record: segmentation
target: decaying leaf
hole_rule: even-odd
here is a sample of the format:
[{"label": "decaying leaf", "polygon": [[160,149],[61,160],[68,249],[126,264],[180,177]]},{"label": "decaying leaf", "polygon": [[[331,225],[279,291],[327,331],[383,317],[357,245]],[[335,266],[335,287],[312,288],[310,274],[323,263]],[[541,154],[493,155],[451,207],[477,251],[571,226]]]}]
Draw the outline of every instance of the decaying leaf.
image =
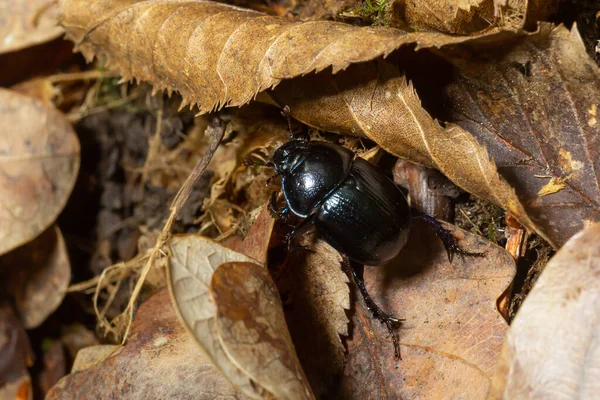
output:
[{"label": "decaying leaf", "polygon": [[71,277],[71,269],[65,244],[61,232],[57,226],[52,226],[34,240],[0,257],[0,276],[7,284],[7,289],[11,292],[23,323],[26,329],[32,329],[38,327],[61,303],[66,293]]},{"label": "decaying leaf", "polygon": [[79,143],[71,125],[61,113],[27,97],[5,90],[0,90],[0,253],[5,253],[33,239],[52,224],[64,206],[75,182],[79,167]]},{"label": "decaying leaf", "polygon": [[347,342],[349,355],[342,382],[342,398],[379,399],[466,398],[483,398],[489,389],[491,375],[508,325],[496,309],[496,300],[511,283],[515,273],[515,262],[507,252],[477,236],[454,229],[455,236],[464,235],[459,245],[468,251],[485,252],[485,257],[457,257],[451,265],[440,241],[424,223],[415,223],[408,243],[397,259],[385,267],[366,267],[365,272],[365,283],[376,301],[387,312],[405,320],[398,329],[401,345],[402,360],[394,361],[392,344],[385,327],[373,318],[362,302],[353,315],[351,335]]},{"label": "decaying leaf", "polygon": [[115,355],[122,346],[106,344],[108,345],[96,345],[87,347],[82,349],[78,352],[73,364],[71,372],[75,372],[82,371],[102,362],[109,357]]},{"label": "decaying leaf", "polygon": [[369,137],[387,151],[402,158],[440,170],[458,186],[479,197],[489,200],[511,212],[526,226],[545,236],[529,219],[514,191],[498,173],[485,148],[481,146],[470,133],[455,125],[448,125],[445,130],[424,110],[414,89],[392,64],[385,62],[353,65],[336,75],[323,73],[282,82],[273,92],[273,97],[281,104],[289,105],[295,117],[306,124],[329,131]]},{"label": "decaying leaf", "polygon": [[20,321],[11,308],[5,304],[0,304],[0,399],[30,400],[32,396],[31,380],[27,368],[33,365],[33,353],[31,349],[27,335]]},{"label": "decaying leaf", "polygon": [[236,399],[244,398],[227,380],[197,346],[195,341],[180,324],[170,302],[166,288],[141,305],[136,316],[130,339],[124,347],[101,362],[86,369],[67,375],[50,391],[45,399],[102,399],[106,398],[165,399],[203,399],[210,400],[219,398]]},{"label": "decaying leaf", "polygon": [[342,271],[340,254],[324,241],[318,240],[313,243],[306,236],[297,244],[310,247],[309,251],[299,252],[285,265],[283,274],[288,281],[291,300],[285,309],[287,322],[300,360],[315,394],[319,398],[331,384],[333,378],[339,376],[343,369],[345,358],[345,349],[339,335],[348,336],[348,318],[345,311],[350,309],[350,291],[346,274]]},{"label": "decaying leaf", "polygon": [[488,399],[555,398],[572,399],[595,398],[600,392],[600,346],[598,339],[600,335],[600,240],[600,224],[595,224],[571,238],[551,260],[547,265],[518,312],[507,333]]},{"label": "decaying leaf", "polygon": [[528,25],[534,25],[538,21],[546,20],[551,13],[555,11],[558,6],[559,1],[555,0],[419,0],[409,0],[403,1],[395,0],[393,6],[394,11],[410,26],[417,29],[427,29],[456,34],[470,34],[488,29],[494,25],[499,26],[505,29],[518,30]]},{"label": "decaying leaf", "polygon": [[236,387],[250,398],[273,397],[285,399],[312,398],[312,393],[300,366],[285,321],[278,292],[265,267],[250,257],[227,248],[207,238],[196,235],[173,236],[169,244],[170,253],[168,271],[168,281],[173,302],[182,321],[211,359]]},{"label": "decaying leaf", "polygon": [[334,74],[354,63],[360,63],[390,54],[393,50],[406,45],[416,45],[420,48],[437,47],[468,41],[470,37],[451,36],[433,32],[408,33],[395,29],[380,27],[358,27],[330,21],[297,22],[231,6],[208,1],[185,2],[166,0],[150,2],[135,0],[94,2],[90,4],[87,0],[60,0],[60,20],[77,49],[90,61],[95,56],[106,57],[109,65],[117,69],[126,80],[135,79],[150,82],[156,90],[180,91],[186,104],[197,105],[201,113],[227,106],[240,106],[250,101],[260,92],[275,86],[283,79],[289,79],[331,67]]},{"label": "decaying leaf", "polygon": [[488,46],[464,47],[465,51],[444,52],[443,56],[452,62],[458,77],[448,86],[443,109],[451,113],[446,119],[456,122],[477,137],[488,149],[498,166],[501,174],[514,186],[530,217],[556,246],[560,246],[571,236],[583,228],[586,221],[600,221],[600,123],[596,122],[596,111],[600,102],[600,69],[587,55],[576,27],[569,32],[564,26],[555,28],[542,24],[539,34],[521,38],[511,43],[508,51]]},{"label": "decaying leaf", "polygon": [[3,4],[0,8],[0,54],[17,50],[52,40],[60,36],[63,32],[62,28],[57,25],[57,17],[58,11],[55,3],[51,0],[3,0]]}]

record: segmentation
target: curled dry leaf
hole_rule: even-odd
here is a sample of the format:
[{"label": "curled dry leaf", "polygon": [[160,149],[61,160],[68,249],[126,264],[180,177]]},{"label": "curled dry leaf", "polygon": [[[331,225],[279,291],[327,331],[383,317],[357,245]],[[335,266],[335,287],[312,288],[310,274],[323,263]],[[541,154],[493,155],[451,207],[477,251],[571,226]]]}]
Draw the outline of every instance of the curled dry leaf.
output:
[{"label": "curled dry leaf", "polygon": [[600,391],[600,345],[597,340],[600,335],[600,246],[600,224],[594,224],[569,240],[547,265],[518,312],[506,336],[488,399],[550,398],[573,399],[595,398]]},{"label": "curled dry leaf", "polygon": [[600,109],[600,71],[594,61],[589,58],[575,26],[569,31],[563,26],[555,27],[543,24],[538,34],[520,38],[511,43],[508,51],[488,46],[462,47],[466,51],[442,52],[443,56],[454,64],[457,78],[447,86],[443,109],[451,114],[446,118],[459,124],[470,132],[488,148],[502,175],[514,186],[530,217],[555,246],[560,246],[571,236],[583,228],[586,221],[600,221]]},{"label": "curled dry leaf", "polygon": [[475,195],[493,202],[517,216],[522,224],[544,236],[544,232],[532,223],[512,188],[497,172],[495,164],[489,157],[487,152],[470,133],[455,125],[451,125],[444,129],[424,110],[414,89],[391,63],[384,62],[353,65],[336,75],[323,73],[282,82],[273,92],[273,97],[281,104],[289,105],[295,117],[307,124],[329,131],[364,136],[373,140],[387,151],[402,158],[439,170],[458,186]]},{"label": "curled dry leaf", "polygon": [[201,113],[227,106],[240,106],[250,101],[260,92],[275,86],[283,79],[289,79],[331,67],[334,74],[354,63],[360,63],[390,54],[394,50],[405,45],[417,45],[421,48],[446,45],[470,40],[470,37],[459,37],[430,32],[407,33],[396,29],[381,27],[360,27],[329,21],[298,22],[210,1],[185,2],[165,0],[151,2],[130,0],[126,1],[113,0],[90,3],[86,0],[60,0],[61,22],[78,49],[90,60],[95,56],[106,57],[109,65],[117,69],[125,79],[136,79],[150,82],[157,90],[180,91],[186,104],[197,105]]},{"label": "curled dry leaf", "polygon": [[0,257],[0,275],[6,283],[8,291],[12,293],[22,321],[26,329],[32,329],[37,327],[53,312],[58,308],[66,294],[71,276],[71,269],[65,244],[61,232],[57,226],[52,226],[34,240]]},{"label": "curled dry leaf", "polygon": [[309,251],[300,252],[286,265],[283,274],[289,282],[291,301],[286,306],[286,316],[298,355],[310,383],[317,397],[321,396],[329,386],[335,377],[339,375],[343,369],[345,358],[345,349],[339,335],[348,336],[348,318],[345,310],[350,310],[350,290],[348,284],[348,278],[341,268],[341,255],[323,240],[318,240],[313,244],[306,236],[297,244],[311,247]]},{"label": "curled dry leaf", "polygon": [[244,398],[227,380],[197,346],[195,341],[180,324],[170,302],[166,288],[141,305],[137,313],[129,341],[120,351],[113,352],[110,356],[99,363],[83,370],[72,373],[63,378],[47,395],[47,400],[66,399],[101,399],[112,398],[151,399],[237,399]]},{"label": "curled dry leaf", "polygon": [[0,11],[0,54],[18,50],[55,39],[63,33],[63,29],[57,25],[57,16],[58,12],[57,7],[53,0],[4,0]]},{"label": "curled dry leaf", "polygon": [[33,239],[52,224],[64,206],[73,187],[78,173],[80,148],[78,140],[69,121],[59,112],[23,95],[0,89],[0,254],[5,253]]},{"label": "curled dry leaf", "polygon": [[449,265],[446,253],[440,241],[423,222],[416,221],[408,243],[396,260],[384,267],[365,267],[365,283],[376,301],[387,312],[405,320],[398,329],[401,345],[402,360],[395,362],[393,355],[393,347],[385,327],[374,320],[362,301],[352,318],[353,329],[347,343],[349,355],[342,382],[342,397],[366,399],[483,398],[489,389],[491,375],[508,325],[496,309],[496,300],[512,282],[515,272],[515,263],[507,252],[478,236],[454,229],[454,236],[464,236],[459,245],[468,251],[485,252],[485,257],[458,257]]},{"label": "curled dry leaf", "polygon": [[265,267],[250,257],[227,248],[205,237],[194,235],[173,236],[169,243],[170,253],[168,271],[169,288],[174,305],[184,324],[213,361],[230,381],[246,395],[252,398],[274,397],[284,399],[312,398],[312,393],[300,366],[286,325],[278,292]]}]

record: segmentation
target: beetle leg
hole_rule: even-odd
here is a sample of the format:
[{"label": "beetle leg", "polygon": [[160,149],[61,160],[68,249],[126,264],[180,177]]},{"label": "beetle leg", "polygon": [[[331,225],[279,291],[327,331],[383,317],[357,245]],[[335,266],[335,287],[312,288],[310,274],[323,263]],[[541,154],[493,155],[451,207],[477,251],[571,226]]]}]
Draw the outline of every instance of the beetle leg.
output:
[{"label": "beetle leg", "polygon": [[368,292],[365,286],[363,277],[364,271],[364,265],[350,260],[346,257],[343,257],[342,266],[343,269],[346,274],[351,276],[358,287],[367,307],[376,319],[386,325],[392,339],[394,347],[394,354],[396,359],[401,359],[399,339],[397,334],[394,329],[394,326],[405,320],[392,317],[386,313],[377,305]]},{"label": "beetle leg", "polygon": [[282,219],[286,220],[289,215],[289,209],[287,205],[281,208],[278,207],[277,202],[277,192],[273,191],[268,206],[268,210],[272,217],[277,220]]},{"label": "beetle leg", "polygon": [[439,237],[443,244],[448,256],[449,262],[452,263],[453,257],[455,253],[464,256],[484,256],[486,253],[473,252],[469,252],[462,249],[459,246],[456,239],[451,231],[444,228],[440,222],[433,217],[425,214],[419,216],[433,228],[437,236]]},{"label": "beetle leg", "polygon": [[288,246],[288,251],[292,251],[300,249],[305,250],[310,250],[308,247],[299,245],[293,247],[293,241],[295,237],[304,234],[314,227],[313,217],[311,215],[305,219],[289,233],[286,235],[285,240]]}]

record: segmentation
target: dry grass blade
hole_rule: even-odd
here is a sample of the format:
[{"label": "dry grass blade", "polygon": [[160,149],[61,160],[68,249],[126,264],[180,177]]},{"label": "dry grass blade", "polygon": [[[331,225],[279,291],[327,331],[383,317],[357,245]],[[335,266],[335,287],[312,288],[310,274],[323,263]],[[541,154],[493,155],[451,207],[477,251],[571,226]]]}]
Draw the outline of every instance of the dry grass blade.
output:
[{"label": "dry grass blade", "polygon": [[[162,248],[166,244],[170,234],[172,225],[188,198],[194,186],[205,170],[222,139],[225,131],[225,125],[220,120],[216,119],[213,122],[213,126],[208,126],[206,134],[212,137],[209,147],[205,154],[197,163],[192,172],[188,177],[175,197],[170,207],[170,213],[169,217],[165,223],[164,227],[147,259],[134,288],[127,306],[125,310],[110,323],[109,327],[115,326],[118,335],[124,343],[127,339],[133,318],[133,314],[136,300],[151,269]],[[97,296],[103,284],[102,280],[99,280],[96,291]]]},{"label": "dry grass blade", "polygon": [[106,57],[110,65],[118,70],[126,80],[133,79],[148,81],[158,90],[179,91],[184,98],[184,104],[197,105],[202,113],[225,106],[240,106],[250,101],[260,92],[275,86],[282,80],[296,77],[331,67],[334,74],[354,63],[360,63],[384,56],[404,45],[415,45],[420,48],[437,47],[468,41],[470,37],[451,36],[433,32],[420,32],[408,33],[395,29],[380,27],[358,27],[330,21],[296,22],[210,1],[185,2],[170,0],[152,1],[112,1],[60,0],[61,22],[78,49],[90,60],[95,56]]}]

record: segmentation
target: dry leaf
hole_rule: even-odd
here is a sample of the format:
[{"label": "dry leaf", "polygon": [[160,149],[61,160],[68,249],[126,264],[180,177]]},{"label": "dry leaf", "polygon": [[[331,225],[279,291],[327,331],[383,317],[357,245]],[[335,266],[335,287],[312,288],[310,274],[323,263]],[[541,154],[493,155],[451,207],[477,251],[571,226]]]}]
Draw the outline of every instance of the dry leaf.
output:
[{"label": "dry leaf", "polygon": [[295,117],[305,123],[329,131],[369,137],[387,151],[404,159],[438,169],[458,186],[475,195],[493,202],[517,216],[522,224],[544,236],[544,233],[530,221],[514,191],[498,173],[486,150],[465,130],[453,124],[444,129],[422,108],[419,98],[412,87],[393,65],[385,62],[354,65],[335,75],[323,73],[282,82],[273,92],[273,97],[281,104],[289,105]]},{"label": "dry leaf", "polygon": [[260,92],[275,86],[282,80],[296,77],[331,67],[334,74],[353,63],[360,63],[390,54],[394,50],[405,45],[416,45],[420,48],[437,47],[468,41],[471,37],[457,37],[432,32],[410,33],[383,27],[359,27],[328,21],[298,22],[208,1],[186,2],[167,0],[149,2],[136,0],[94,2],[90,4],[87,0],[60,0],[61,22],[69,37],[89,61],[95,56],[106,57],[109,65],[120,71],[124,78],[148,81],[158,90],[179,91],[185,99],[184,103],[197,105],[202,113],[225,106],[240,106],[250,101]]},{"label": "dry leaf", "polygon": [[119,345],[96,345],[80,349],[73,363],[71,373],[82,371],[100,363],[109,357],[117,354],[121,346]]},{"label": "dry leaf", "polygon": [[[467,1],[447,0],[408,0],[404,1],[394,0],[394,7],[404,9],[403,18],[406,24],[414,28],[421,30],[432,30],[449,33],[460,34],[467,34],[481,31],[489,27],[494,21],[494,0],[471,0]],[[522,9],[527,7],[527,0],[519,2]],[[512,28],[518,28],[522,27],[523,19],[520,26],[509,26]],[[524,10],[520,10],[524,15]]]},{"label": "dry leaf", "polygon": [[235,399],[244,398],[225,378],[198,347],[195,341],[180,324],[172,308],[166,288],[141,305],[137,313],[129,341],[122,349],[98,364],[66,376],[50,391],[46,399],[104,399],[108,398],[131,399]]},{"label": "dry leaf", "polygon": [[570,32],[563,26],[555,28],[542,24],[540,33],[514,41],[508,51],[487,46],[467,47],[466,51],[444,52],[444,56],[454,64],[457,77],[447,88],[446,100],[441,107],[451,114],[446,117],[459,124],[485,144],[498,166],[501,174],[514,186],[530,217],[556,246],[560,246],[571,236],[583,228],[586,221],[600,221],[600,189],[598,172],[600,168],[600,127],[596,115],[600,100],[600,72],[597,66],[587,55],[575,25]]},{"label": "dry leaf", "polygon": [[27,97],[0,88],[0,254],[5,253],[33,239],[52,224],[64,206],[74,185],[79,167],[79,143],[71,125],[61,113]]},{"label": "dry leaf", "polygon": [[350,310],[350,292],[348,284],[348,278],[341,268],[342,259],[339,253],[322,240],[318,240],[313,244],[308,237],[304,237],[297,244],[309,246],[311,250],[299,253],[284,265],[284,275],[288,282],[291,300],[285,307],[286,317],[298,356],[313,390],[319,399],[335,378],[340,375],[343,369],[345,358],[345,349],[339,335],[348,336],[348,318],[345,310]]},{"label": "dry leaf", "polygon": [[3,0],[3,4],[0,8],[0,54],[18,50],[52,40],[60,36],[63,32],[62,28],[57,25],[57,17],[58,11],[55,3],[51,0]]},{"label": "dry leaf", "polygon": [[529,26],[535,27],[535,22],[546,20],[558,7],[559,0],[422,0],[409,0],[403,1],[395,0],[392,5],[395,15],[399,14],[406,24],[420,30],[432,30],[455,34],[471,34],[485,30],[495,25],[505,29],[516,30]]},{"label": "dry leaf", "polygon": [[349,354],[342,382],[342,397],[366,399],[483,398],[488,390],[490,378],[508,325],[496,309],[496,300],[511,283],[515,273],[515,265],[511,256],[505,251],[478,236],[454,229],[454,236],[464,236],[459,245],[468,251],[485,252],[485,257],[456,257],[453,263],[449,265],[446,253],[440,241],[423,222],[413,224],[409,242],[396,260],[385,267],[366,267],[365,272],[365,284],[377,303],[389,314],[405,319],[398,331],[400,339],[402,360],[394,361],[392,344],[385,327],[373,318],[361,300],[352,319],[353,329],[347,343]]},{"label": "dry leaf", "polygon": [[21,323],[11,307],[4,304],[0,304],[0,399],[15,400],[30,400],[32,397],[31,382],[27,367],[33,366],[33,352],[30,347],[29,340],[25,331]]},{"label": "dry leaf", "polygon": [[0,275],[7,284],[7,289],[11,292],[23,323],[26,329],[32,329],[37,327],[52,313],[58,308],[66,294],[71,277],[71,269],[65,244],[61,232],[57,226],[52,226],[34,240],[0,257]]},{"label": "dry leaf", "polygon": [[506,336],[488,399],[541,399],[550,398],[573,399],[595,399],[600,391],[600,346],[598,342],[600,335],[600,237],[600,224],[595,224],[571,238],[549,262],[519,310]]},{"label": "dry leaf", "polygon": [[297,359],[285,322],[278,293],[265,267],[251,258],[223,246],[205,237],[194,235],[173,236],[169,243],[170,254],[168,272],[168,281],[172,299],[182,321],[219,369],[246,395],[252,398],[274,397],[279,398],[311,398],[312,394]]}]

